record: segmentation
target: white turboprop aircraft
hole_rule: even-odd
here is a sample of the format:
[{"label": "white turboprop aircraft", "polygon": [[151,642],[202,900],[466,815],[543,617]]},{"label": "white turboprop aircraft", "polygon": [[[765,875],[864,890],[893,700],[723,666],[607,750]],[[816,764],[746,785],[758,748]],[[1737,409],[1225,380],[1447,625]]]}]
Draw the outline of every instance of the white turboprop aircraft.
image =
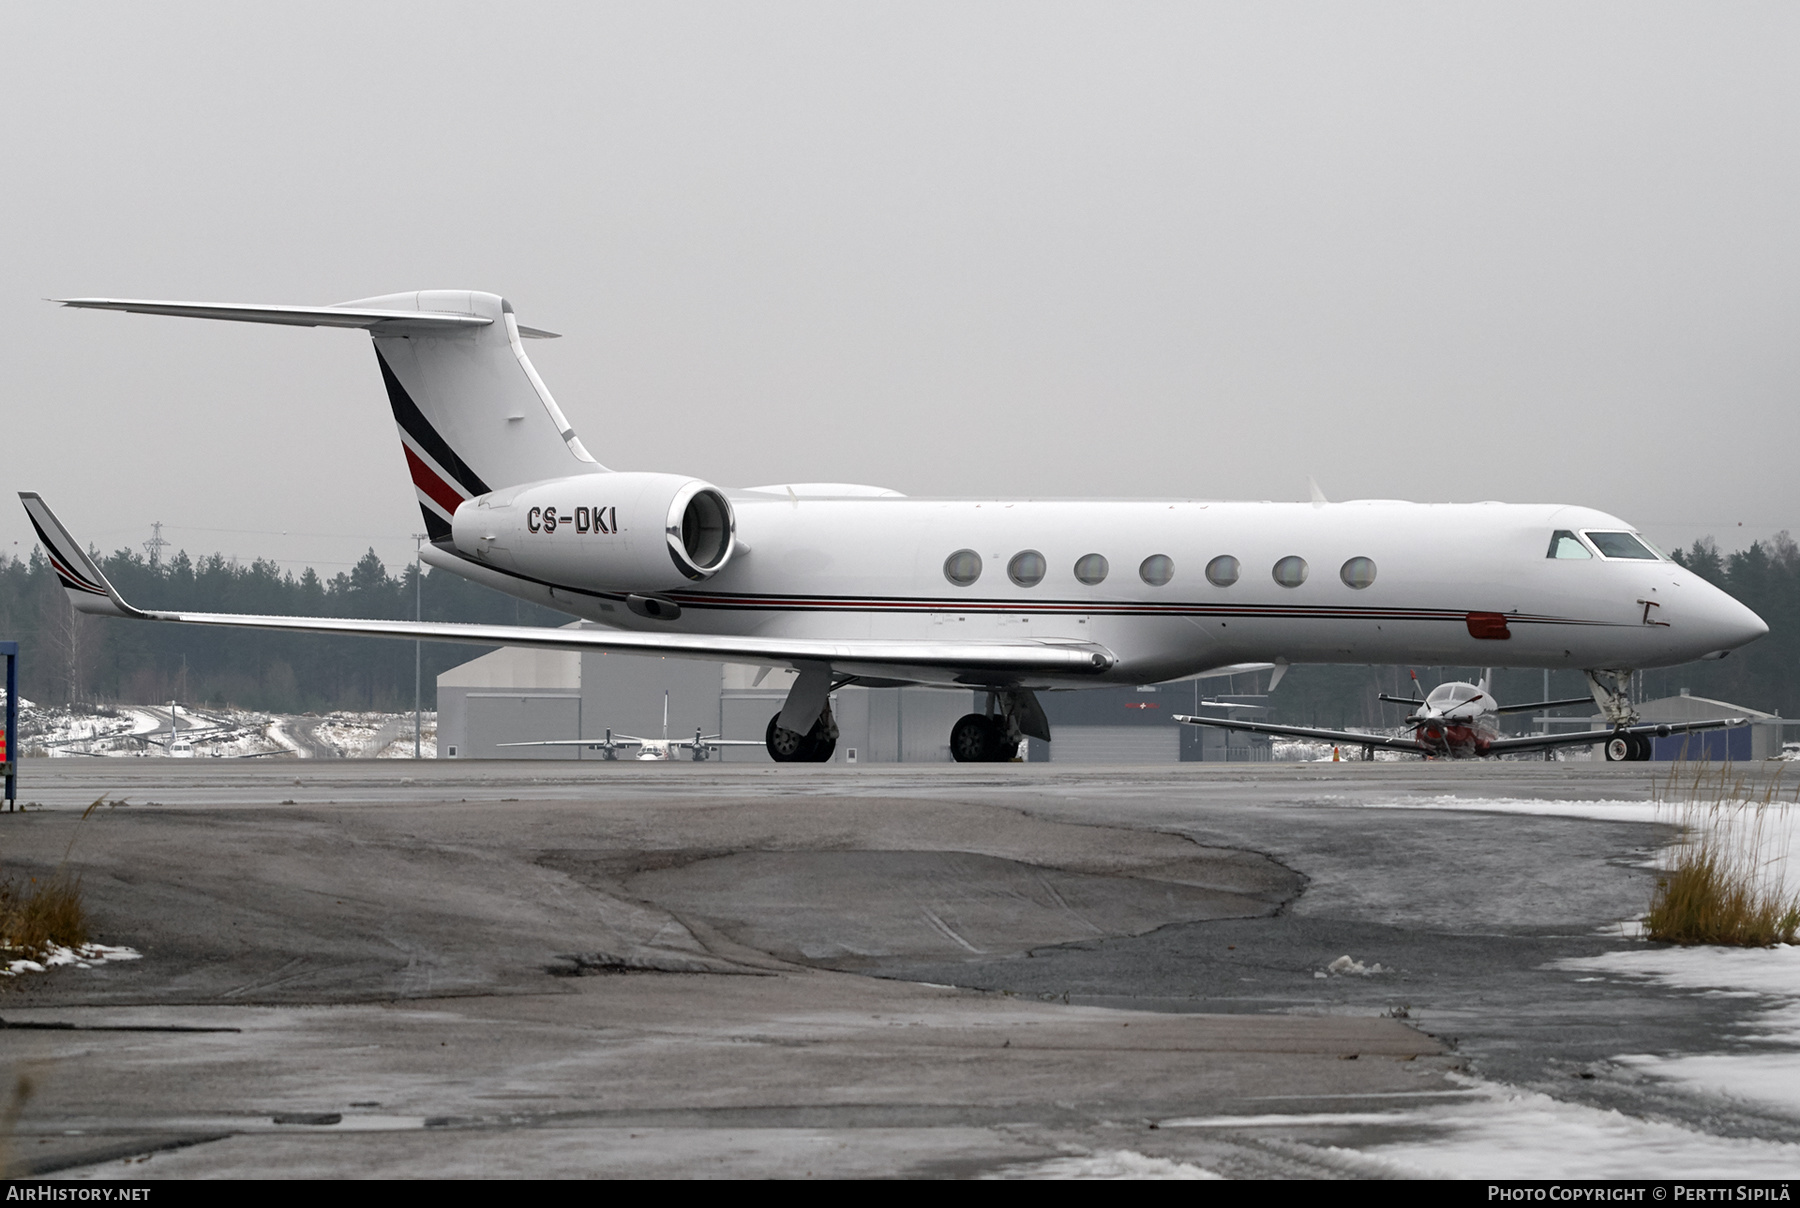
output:
[{"label": "white turboprop aircraft", "polygon": [[1174,722],[1321,741],[1362,749],[1364,759],[1373,759],[1377,748],[1440,758],[1471,758],[1550,750],[1558,747],[1603,744],[1607,761],[1650,759],[1652,751],[1651,738],[1745,725],[1749,718],[1733,717],[1675,723],[1617,724],[1610,730],[1503,737],[1497,722],[1502,715],[1543,711],[1593,703],[1586,697],[1501,706],[1493,696],[1485,676],[1480,685],[1459,681],[1442,683],[1422,698],[1403,698],[1380,693],[1381,701],[1413,707],[1403,733],[1387,735],[1189,715],[1173,715]]},{"label": "white turboprop aircraft", "polygon": [[632,759],[642,761],[671,761],[679,758],[677,751],[688,751],[693,762],[706,761],[714,753],[726,746],[746,746],[764,748],[765,742],[749,740],[729,740],[716,736],[706,736],[697,727],[693,740],[649,739],[615,733],[609,728],[601,740],[550,740],[504,743],[496,745],[503,748],[528,747],[567,747],[599,752],[604,760],[617,760],[621,751],[633,751]]},{"label": "white turboprop aircraft", "polygon": [[1158,500],[913,499],[864,485],[798,484],[731,490],[681,474],[607,470],[584,447],[528,359],[521,340],[551,334],[518,325],[511,305],[495,294],[429,290],[319,307],[66,298],[65,306],[214,319],[369,330],[430,540],[421,557],[431,566],[594,622],[577,629],[144,611],[123,600],[35,493],[21,497],[75,607],[90,613],[185,623],[674,656],[795,668],[799,674],[765,738],[777,761],[828,760],[837,738],[827,699],[835,686],[920,684],[987,691],[987,708],[956,723],[950,745],[958,761],[1010,759],[1020,736],[1051,737],[1037,691],[1172,681],[1249,663],[1419,663],[1584,669],[1604,714],[1619,727],[1636,721],[1626,691],[1629,670],[1721,656],[1768,631],[1754,612],[1656,552],[1623,521],[1596,510],[1558,505],[1431,505],[1382,500],[1301,504]]},{"label": "white turboprop aircraft", "polygon": [[766,743],[750,740],[725,739],[718,735],[707,736],[697,727],[692,740],[672,740],[668,738],[669,693],[665,691],[661,739],[650,739],[615,733],[608,727],[602,740],[543,740],[496,744],[505,748],[550,747],[572,747],[600,752],[604,760],[616,760],[620,750],[635,750],[634,759],[642,761],[671,761],[678,758],[677,752],[687,750],[694,762],[706,761],[714,753],[730,746],[764,747]]}]

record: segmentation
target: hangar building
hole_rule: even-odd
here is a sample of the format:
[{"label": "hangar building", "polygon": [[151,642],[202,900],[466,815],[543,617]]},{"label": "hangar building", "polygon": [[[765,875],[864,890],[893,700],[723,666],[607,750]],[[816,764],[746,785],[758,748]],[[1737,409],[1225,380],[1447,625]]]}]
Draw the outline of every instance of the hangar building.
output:
[{"label": "hangar building", "polygon": [[[644,738],[664,738],[664,701],[667,696],[668,738],[691,738],[697,728],[706,735],[762,742],[769,719],[780,710],[795,673],[788,670],[653,656],[502,648],[453,668],[438,677],[438,752],[440,758],[595,759],[600,753],[573,747],[501,747],[503,743],[559,739],[601,739],[607,731]],[[978,708],[973,691],[920,688],[868,688],[849,686],[833,694],[833,710],[841,732],[833,762],[950,762],[948,735],[957,718]],[[773,762],[761,747],[730,747],[710,756],[730,762]]]},{"label": "hangar building", "polygon": [[[578,748],[502,747],[504,743],[559,739],[601,739],[606,731],[646,738],[662,738],[664,699],[668,698],[668,738],[691,738],[694,732],[761,742],[769,719],[779,711],[794,677],[793,671],[665,657],[502,648],[448,670],[438,677],[438,752],[440,758],[593,759],[601,755]],[[1189,761],[1266,761],[1271,756],[1268,739],[1173,723],[1172,714],[1194,711],[1199,698],[1192,683],[1040,694],[1056,741],[1027,743],[1030,761],[1131,764]],[[984,708],[983,693],[927,688],[867,688],[852,685],[833,694],[833,709],[841,732],[834,763],[950,762],[949,731],[960,716]],[[763,749],[737,746],[712,755],[728,762],[772,762]]]}]

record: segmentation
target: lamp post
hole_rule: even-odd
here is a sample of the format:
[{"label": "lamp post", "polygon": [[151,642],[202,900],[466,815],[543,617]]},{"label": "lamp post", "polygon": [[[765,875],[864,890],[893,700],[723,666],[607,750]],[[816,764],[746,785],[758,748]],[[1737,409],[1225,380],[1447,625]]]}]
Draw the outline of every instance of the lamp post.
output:
[{"label": "lamp post", "polygon": [[[421,685],[422,679],[422,641],[415,639],[415,733],[414,760],[422,759]],[[422,622],[422,544],[429,534],[414,534],[415,544],[415,622]]]}]

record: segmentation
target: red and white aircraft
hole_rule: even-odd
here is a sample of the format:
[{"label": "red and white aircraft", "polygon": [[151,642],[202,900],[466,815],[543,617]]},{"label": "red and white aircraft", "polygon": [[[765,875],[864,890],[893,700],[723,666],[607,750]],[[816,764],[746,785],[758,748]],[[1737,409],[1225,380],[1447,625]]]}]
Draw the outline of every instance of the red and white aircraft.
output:
[{"label": "red and white aircraft", "polygon": [[1365,759],[1372,759],[1376,750],[1394,750],[1441,758],[1487,757],[1565,747],[1603,745],[1607,761],[1650,759],[1652,737],[1745,725],[1749,719],[1742,717],[1671,723],[1619,724],[1610,729],[1512,737],[1501,736],[1497,719],[1505,715],[1593,705],[1593,699],[1586,697],[1503,706],[1495,700],[1484,679],[1480,685],[1457,681],[1442,683],[1421,699],[1379,695],[1381,701],[1414,707],[1400,734],[1384,735],[1189,715],[1174,715],[1174,722],[1328,742],[1341,746],[1360,748]]},{"label": "red and white aircraft", "polygon": [[1192,678],[1247,664],[1414,662],[1584,669],[1605,714],[1619,726],[1635,721],[1625,689],[1630,670],[1722,655],[1768,631],[1752,611],[1656,552],[1620,518],[1560,505],[1432,505],[1383,500],[1301,504],[1099,499],[906,498],[878,487],[799,483],[731,490],[682,474],[608,470],[588,452],[528,359],[522,340],[551,334],[522,326],[502,297],[470,291],[421,291],[322,307],[67,298],[68,307],[369,331],[427,531],[426,564],[591,621],[579,630],[138,610],[120,597],[36,493],[21,497],[75,607],[90,613],[167,622],[660,655],[794,668],[799,673],[765,740],[778,761],[823,761],[836,745],[828,694],[847,682],[986,690],[989,706],[955,725],[950,747],[958,760],[1009,759],[1020,736],[1051,737],[1036,692]]}]

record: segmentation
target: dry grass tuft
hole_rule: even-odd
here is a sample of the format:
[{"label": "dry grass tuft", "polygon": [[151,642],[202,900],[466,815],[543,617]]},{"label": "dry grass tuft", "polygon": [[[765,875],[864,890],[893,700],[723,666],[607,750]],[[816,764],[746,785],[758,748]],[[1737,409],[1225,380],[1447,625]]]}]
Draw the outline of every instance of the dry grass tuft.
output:
[{"label": "dry grass tuft", "polygon": [[82,899],[80,876],[69,876],[67,864],[82,827],[101,805],[118,805],[103,795],[81,813],[61,863],[50,877],[0,878],[0,969],[14,959],[38,960],[47,955],[52,947],[78,948],[89,940],[88,923]]},{"label": "dry grass tuft", "polygon": [[0,882],[0,961],[16,959],[37,959],[46,955],[52,945],[74,948],[86,943],[89,937],[79,880],[59,874],[41,881],[33,877],[23,881]]},{"label": "dry grass tuft", "polygon": [[1794,942],[1800,929],[1800,894],[1787,888],[1786,863],[1792,831],[1791,803],[1780,797],[1781,768],[1759,786],[1733,774],[1730,764],[1710,769],[1705,763],[1689,767],[1677,764],[1657,792],[1658,803],[1667,807],[1682,836],[1664,876],[1659,879],[1645,923],[1647,938],[1684,945],[1709,944],[1764,947]]}]

